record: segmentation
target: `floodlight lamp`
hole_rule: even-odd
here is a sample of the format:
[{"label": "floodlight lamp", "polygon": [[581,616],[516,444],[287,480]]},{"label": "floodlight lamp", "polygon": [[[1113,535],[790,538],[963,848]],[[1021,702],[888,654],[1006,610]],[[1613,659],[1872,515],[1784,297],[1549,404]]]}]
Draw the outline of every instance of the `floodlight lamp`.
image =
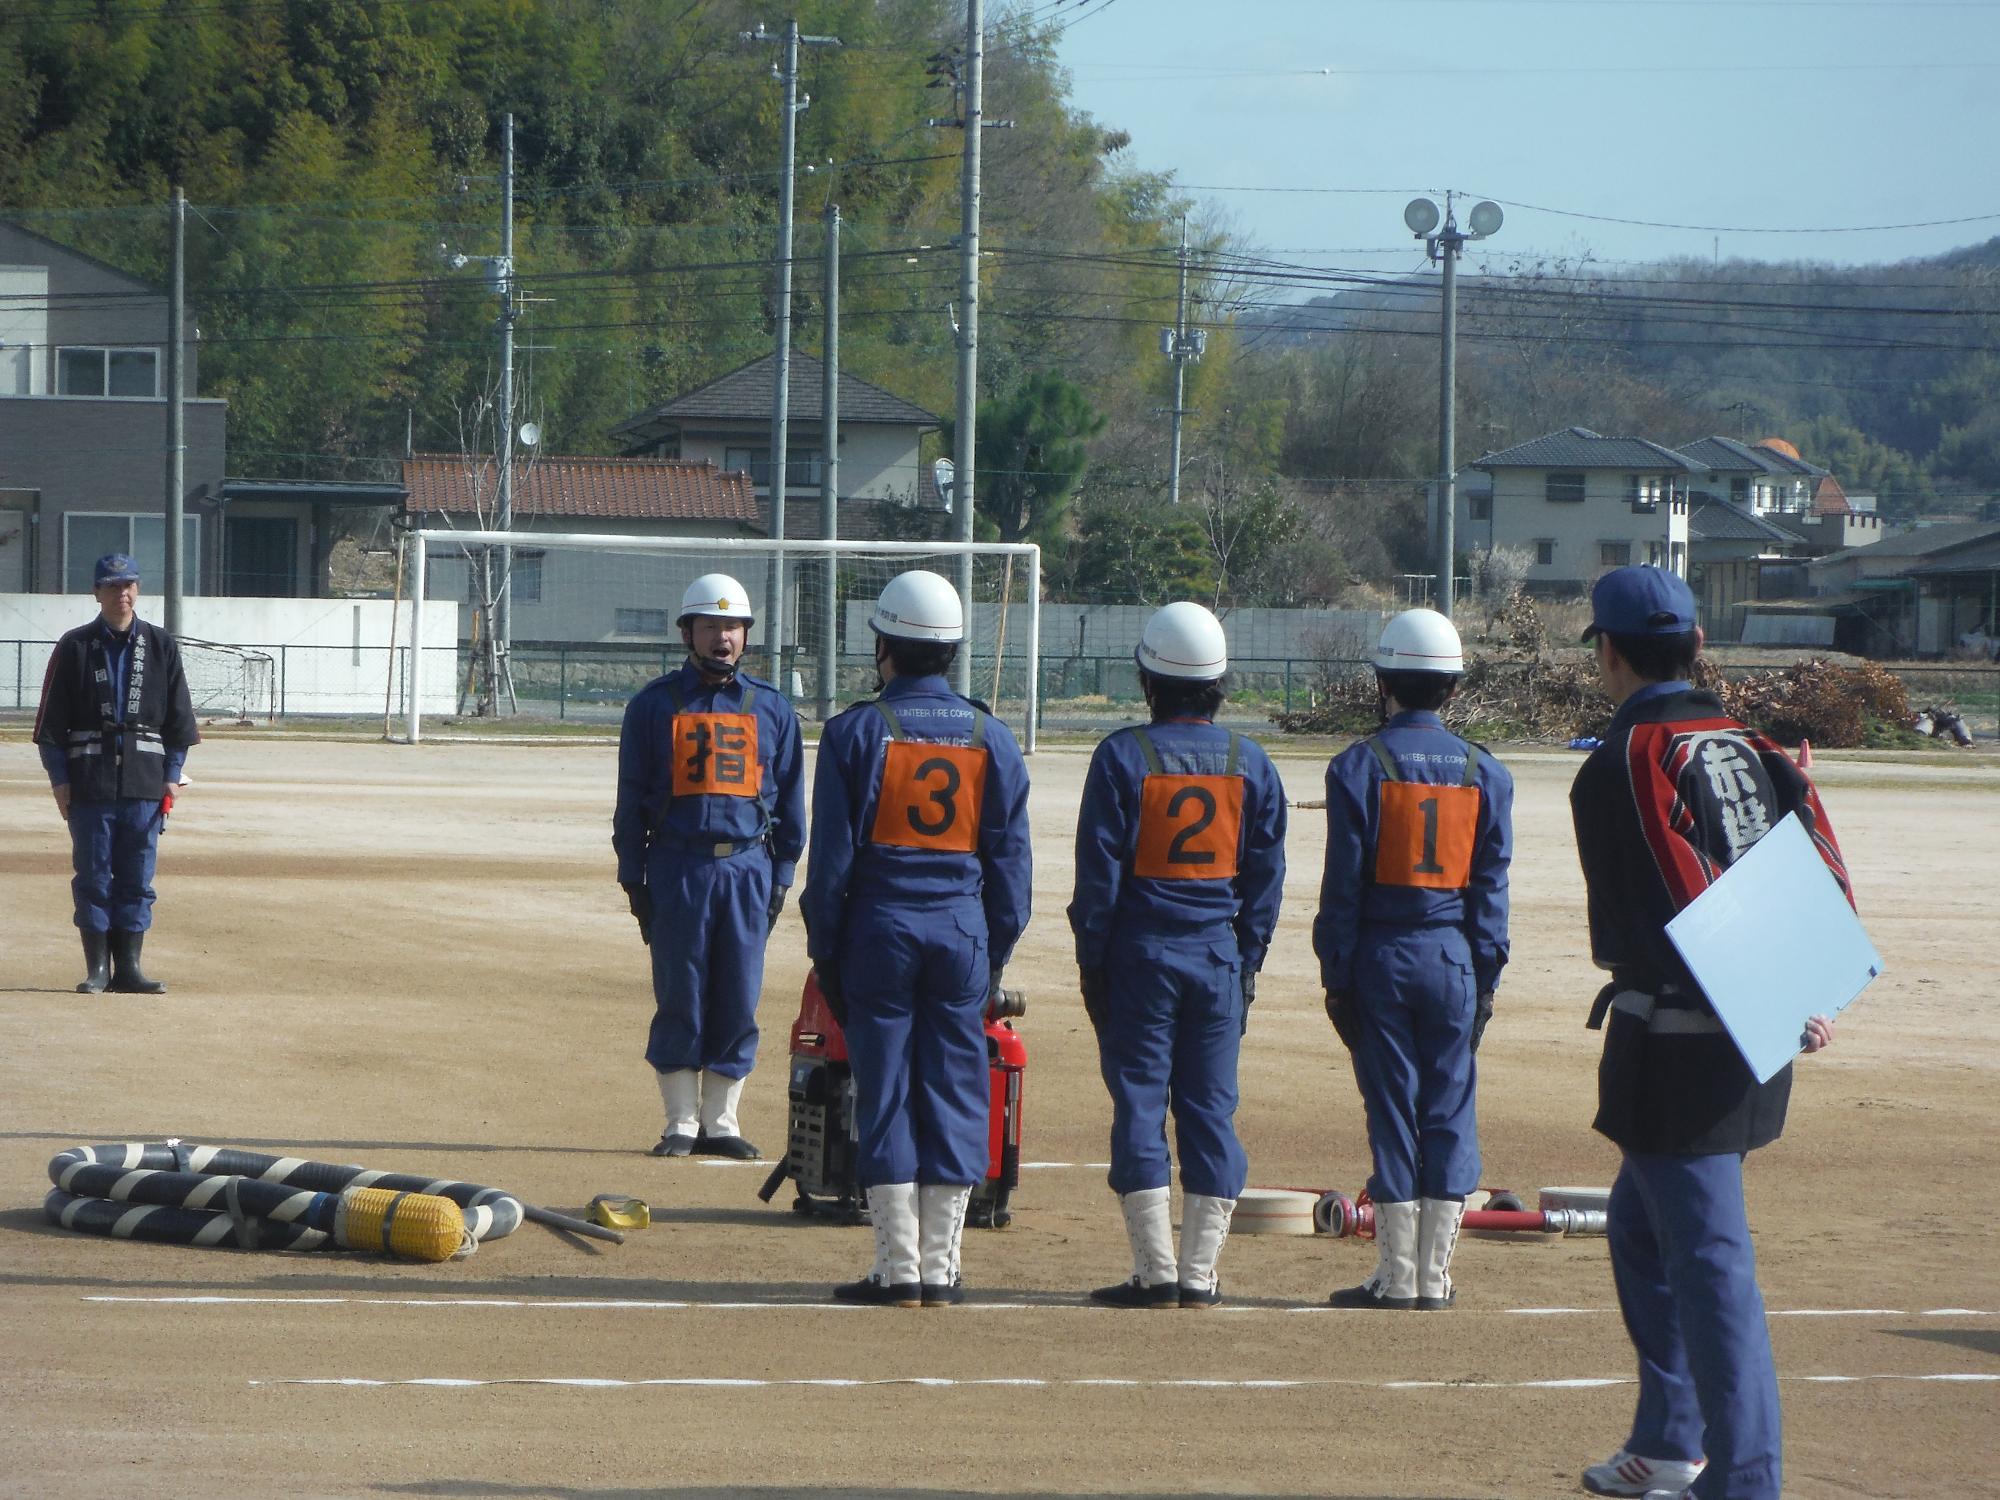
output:
[{"label": "floodlight lamp", "polygon": [[1412,200],[1407,204],[1403,215],[1405,223],[1415,237],[1422,238],[1428,236],[1437,226],[1440,221],[1440,212],[1436,204],[1427,198],[1420,197]]},{"label": "floodlight lamp", "polygon": [[1500,229],[1504,221],[1504,215],[1499,205],[1489,200],[1484,200],[1473,206],[1468,218],[1468,226],[1471,236],[1477,238],[1488,237]]}]

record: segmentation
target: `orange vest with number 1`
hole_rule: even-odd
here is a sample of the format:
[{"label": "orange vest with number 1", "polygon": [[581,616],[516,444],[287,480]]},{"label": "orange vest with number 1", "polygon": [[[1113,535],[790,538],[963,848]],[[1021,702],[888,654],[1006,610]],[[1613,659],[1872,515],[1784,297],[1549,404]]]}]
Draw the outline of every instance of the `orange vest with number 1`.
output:
[{"label": "orange vest with number 1", "polygon": [[1481,751],[1469,743],[1461,785],[1455,786],[1403,781],[1392,756],[1376,736],[1366,741],[1383,769],[1374,876],[1376,884],[1458,891],[1469,886],[1481,799],[1475,779]]}]

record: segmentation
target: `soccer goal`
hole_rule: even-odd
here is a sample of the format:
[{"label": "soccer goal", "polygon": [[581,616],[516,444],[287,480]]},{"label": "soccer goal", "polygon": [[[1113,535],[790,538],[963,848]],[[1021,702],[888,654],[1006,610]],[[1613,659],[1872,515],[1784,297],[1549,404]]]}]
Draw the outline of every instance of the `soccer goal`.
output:
[{"label": "soccer goal", "polygon": [[222,644],[183,637],[178,642],[193,707],[197,717],[275,718],[277,710],[277,673],[272,655],[254,648]]},{"label": "soccer goal", "polygon": [[[722,571],[745,585],[756,611],[746,669],[779,684],[803,715],[819,722],[875,691],[873,638],[867,624],[877,595],[892,576],[915,568],[935,571],[953,582],[968,605],[968,639],[958,658],[955,687],[987,704],[1032,751],[1036,739],[1041,581],[1039,547],[1029,544],[653,537],[569,533],[424,530],[409,533],[409,662],[403,696],[409,742],[419,741],[423,715],[454,696],[460,712],[531,715],[538,718],[616,721],[638,688],[686,659],[676,619],[683,590],[700,574]],[[457,647],[447,665],[442,653],[417,649],[427,612],[449,607],[458,611]],[[505,599],[505,608],[488,609],[481,601]]]}]

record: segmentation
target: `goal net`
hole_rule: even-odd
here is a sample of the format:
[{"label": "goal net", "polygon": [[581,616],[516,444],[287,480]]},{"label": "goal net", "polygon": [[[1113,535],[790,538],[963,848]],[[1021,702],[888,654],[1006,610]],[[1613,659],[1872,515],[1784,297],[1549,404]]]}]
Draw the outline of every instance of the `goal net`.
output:
[{"label": "goal net", "polygon": [[745,586],[755,610],[746,669],[779,685],[806,719],[821,721],[875,691],[874,647],[868,623],[876,598],[891,577],[916,568],[936,572],[952,582],[967,602],[967,636],[953,683],[988,706],[1034,748],[1041,552],[1033,544],[785,541],[514,532],[421,531],[411,533],[412,633],[430,609],[458,611],[457,649],[448,665],[437,652],[424,652],[402,695],[411,741],[421,736],[421,705],[435,713],[441,674],[451,673],[459,712],[616,723],[630,697],[654,677],[678,667],[686,657],[675,618],[685,588],[704,573],[725,572]]},{"label": "goal net", "polygon": [[196,717],[275,718],[277,710],[277,672],[273,656],[257,649],[181,637],[178,643]]}]

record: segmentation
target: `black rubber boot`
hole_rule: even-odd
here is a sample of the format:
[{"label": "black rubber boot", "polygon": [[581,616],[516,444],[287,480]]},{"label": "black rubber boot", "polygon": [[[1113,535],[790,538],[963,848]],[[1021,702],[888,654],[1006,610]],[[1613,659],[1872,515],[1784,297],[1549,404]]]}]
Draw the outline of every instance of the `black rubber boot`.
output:
[{"label": "black rubber boot", "polygon": [[682,1158],[690,1155],[695,1147],[697,1137],[692,1135],[668,1132],[650,1149],[649,1154],[654,1157]]},{"label": "black rubber boot", "polygon": [[742,1160],[760,1160],[761,1154],[756,1146],[739,1135],[709,1135],[704,1129],[695,1139],[692,1148],[692,1154]]},{"label": "black rubber boot", "polygon": [[80,929],[87,967],[87,977],[75,987],[78,993],[93,994],[104,992],[110,981],[110,950],[109,935],[105,932],[88,929]]},{"label": "black rubber boot", "polygon": [[149,979],[140,968],[144,934],[140,932],[114,931],[108,934],[113,966],[110,988],[113,992],[156,995],[166,993],[165,982]]},{"label": "black rubber boot", "polygon": [[871,1275],[855,1282],[838,1285],[833,1290],[834,1297],[839,1300],[869,1305],[905,1308],[921,1308],[924,1304],[923,1294],[924,1289],[921,1283],[885,1284]]}]

